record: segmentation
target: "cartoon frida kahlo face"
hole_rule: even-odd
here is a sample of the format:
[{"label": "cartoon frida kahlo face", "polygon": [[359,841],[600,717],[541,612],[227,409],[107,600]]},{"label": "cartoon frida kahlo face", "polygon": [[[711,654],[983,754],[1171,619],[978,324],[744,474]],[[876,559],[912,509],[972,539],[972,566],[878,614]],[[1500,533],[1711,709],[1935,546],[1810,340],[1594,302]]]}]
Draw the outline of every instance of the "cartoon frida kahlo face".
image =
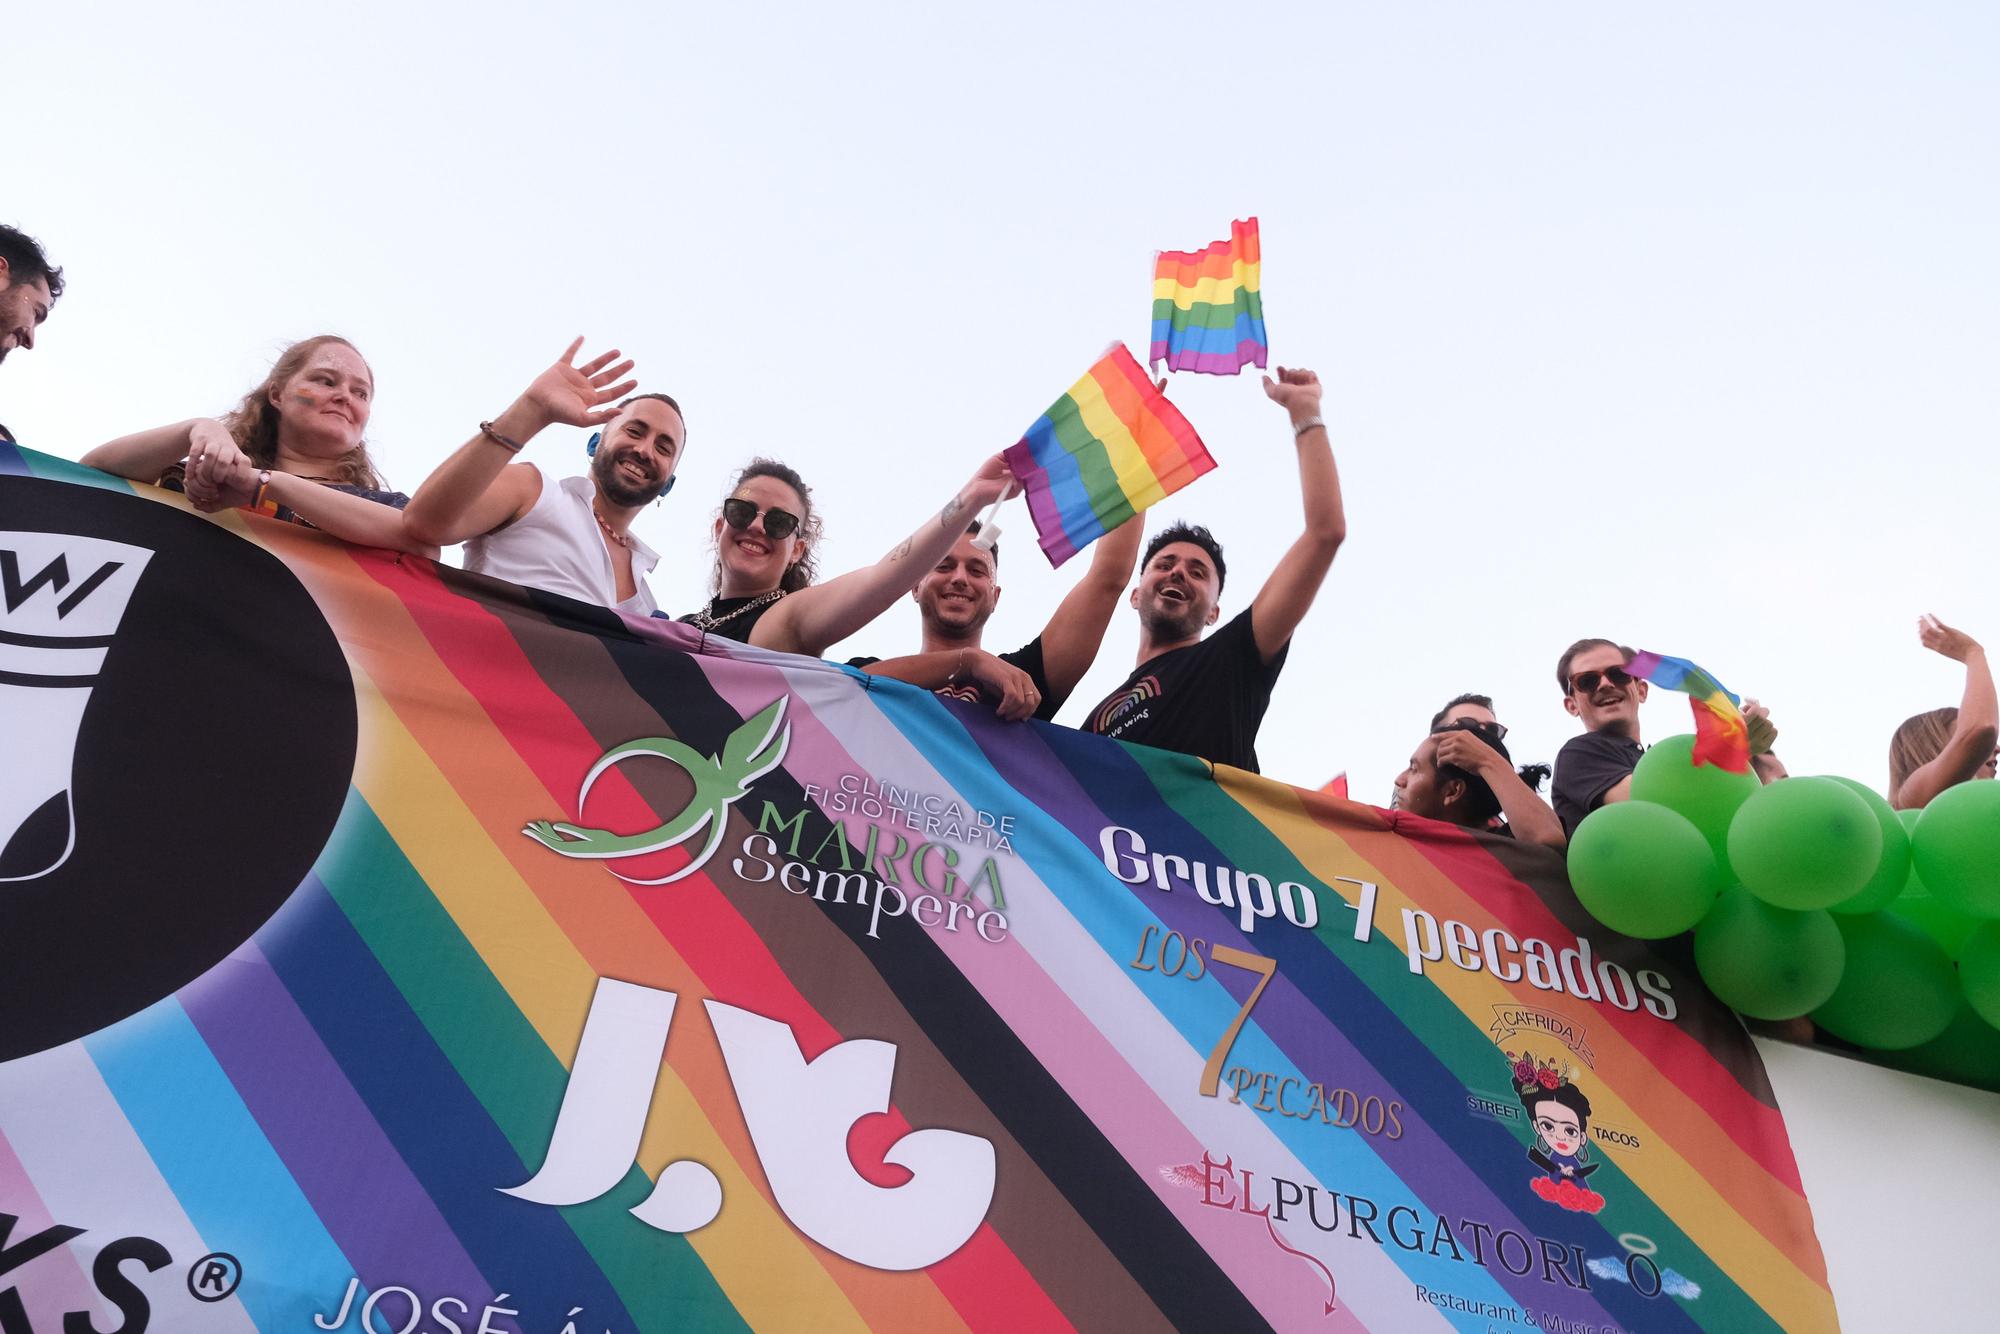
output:
[{"label": "cartoon frida kahlo face", "polygon": [[1535,1100],[1531,1112],[1536,1135],[1552,1152],[1572,1157],[1577,1155],[1584,1142],[1584,1129],[1578,1113],[1552,1097]]}]

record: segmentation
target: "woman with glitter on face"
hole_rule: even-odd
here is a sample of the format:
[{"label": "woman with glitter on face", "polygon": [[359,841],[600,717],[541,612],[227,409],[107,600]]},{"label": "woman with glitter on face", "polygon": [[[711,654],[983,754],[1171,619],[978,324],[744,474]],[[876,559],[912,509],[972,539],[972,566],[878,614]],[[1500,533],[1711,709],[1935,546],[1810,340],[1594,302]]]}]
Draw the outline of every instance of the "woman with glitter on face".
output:
[{"label": "woman with glitter on face", "polygon": [[436,549],[405,536],[401,512],[409,497],[386,488],[369,455],[363,438],[372,408],[374,384],[371,368],[352,344],[335,335],[318,335],[288,346],[263,381],[221,419],[195,418],[119,438],[90,451],[81,462],[117,475],[184,491],[196,508],[208,512],[239,506],[257,507],[355,543],[436,555]]}]

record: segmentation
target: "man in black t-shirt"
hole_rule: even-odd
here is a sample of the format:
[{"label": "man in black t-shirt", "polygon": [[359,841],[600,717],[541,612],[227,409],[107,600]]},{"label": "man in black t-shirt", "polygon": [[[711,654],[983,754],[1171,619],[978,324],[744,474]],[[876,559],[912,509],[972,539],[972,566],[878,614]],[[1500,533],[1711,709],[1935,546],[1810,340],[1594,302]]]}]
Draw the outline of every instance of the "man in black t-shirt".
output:
[{"label": "man in black t-shirt", "polygon": [[980,648],[984,627],[995,611],[1001,590],[997,581],[998,545],[979,546],[977,522],[911,591],[922,615],[923,638],[920,653],[896,659],[854,658],[848,665],[933,689],[938,694],[969,701],[991,700],[1002,720],[1052,719],[1091,665],[1130,573],[1143,532],[1136,516],[1094,543],[1090,568],[1057,609],[1039,636],[1021,649],[996,655]]},{"label": "man in black t-shirt", "polygon": [[1305,530],[1281,559],[1249,607],[1204,641],[1203,630],[1216,623],[1226,570],[1220,545],[1204,527],[1171,525],[1151,539],[1131,601],[1140,618],[1139,662],[1127,680],[1085,717],[1084,730],[1257,771],[1256,736],[1292,637],[1328,572],[1346,531],[1339,479],[1320,411],[1322,386],[1313,371],[1279,368],[1277,379],[1264,378],[1266,395],[1288,411],[1293,429],[1305,512]]},{"label": "man in black t-shirt", "polygon": [[[1573,837],[1577,825],[1601,805],[1630,799],[1631,776],[1645,750],[1640,738],[1639,706],[1647,697],[1649,683],[1625,671],[1635,651],[1608,639],[1585,638],[1569,646],[1557,663],[1557,678],[1564,692],[1564,709],[1584,722],[1587,732],[1566,742],[1558,754],[1551,794],[1553,806],[1567,836]],[[1765,784],[1785,776],[1785,768],[1772,751],[1777,729],[1769,721],[1768,710],[1752,698],[1742,701],[1749,734],[1752,766]]]},{"label": "man in black t-shirt", "polygon": [[1626,673],[1625,665],[1634,655],[1634,650],[1603,638],[1584,638],[1571,645],[1559,659],[1556,676],[1564,692],[1564,709],[1584,722],[1587,732],[1566,742],[1557,755],[1551,801],[1568,837],[1587,814],[1606,803],[1629,800],[1630,777],[1645,749],[1639,739],[1639,706],[1647,696],[1649,684]]}]

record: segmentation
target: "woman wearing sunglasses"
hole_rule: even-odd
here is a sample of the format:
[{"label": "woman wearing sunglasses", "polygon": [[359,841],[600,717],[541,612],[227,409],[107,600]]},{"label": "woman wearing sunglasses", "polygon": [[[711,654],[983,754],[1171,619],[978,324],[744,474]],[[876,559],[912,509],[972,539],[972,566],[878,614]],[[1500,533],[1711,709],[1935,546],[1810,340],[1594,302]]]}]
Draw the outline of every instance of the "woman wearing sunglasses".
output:
[{"label": "woman wearing sunglasses", "polygon": [[757,458],[741,471],[713,526],[718,554],[712,584],[715,592],[702,609],[679,618],[701,630],[765,648],[816,657],[873,620],[911,590],[956,542],[974,513],[1013,489],[1013,480],[1001,455],[991,456],[941,511],[876,563],[816,584],[815,552],[822,530],[806,481],[791,467],[773,460]]}]

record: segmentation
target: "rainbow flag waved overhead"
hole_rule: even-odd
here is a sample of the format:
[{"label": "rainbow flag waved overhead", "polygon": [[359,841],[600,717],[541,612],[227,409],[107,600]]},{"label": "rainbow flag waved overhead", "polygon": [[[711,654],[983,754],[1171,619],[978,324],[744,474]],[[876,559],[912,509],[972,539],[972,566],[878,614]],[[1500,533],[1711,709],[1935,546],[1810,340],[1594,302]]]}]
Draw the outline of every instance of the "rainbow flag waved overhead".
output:
[{"label": "rainbow flag waved overhead", "polygon": [[1737,774],[1750,770],[1750,752],[1746,719],[1741,711],[1739,697],[1728,691],[1711,675],[1690,660],[1649,652],[1638,652],[1626,665],[1627,672],[1661,687],[1689,694],[1696,732],[1691,757],[1694,764],[1709,764]]},{"label": "rainbow flag waved overhead", "polygon": [[988,711],[826,663],[773,654],[237,512],[200,517],[178,498],[10,448],[0,451],[8,763],[0,777],[0,1197],[9,1259],[0,1295],[36,1331],[81,1311],[99,1329],[289,1334],[312,1329],[647,1334],[724,1330],[903,1331],[1824,1330],[1836,1322],[1822,1259],[1780,1114],[1751,1041],[1674,950],[1606,935],[1575,902],[1555,854],[1055,726],[997,723]]},{"label": "rainbow flag waved overhead", "polygon": [[1156,261],[1150,362],[1156,367],[1163,361],[1170,370],[1236,375],[1244,365],[1267,366],[1268,348],[1260,289],[1261,250],[1257,218],[1232,222],[1231,237],[1195,252],[1162,251]]},{"label": "rainbow flag waved overhead", "polygon": [[1112,348],[1031,426],[1021,440],[1004,452],[1010,468],[1023,487],[1044,553],[1057,567],[1096,539],[1217,466],[1193,428],[1121,343]]}]

